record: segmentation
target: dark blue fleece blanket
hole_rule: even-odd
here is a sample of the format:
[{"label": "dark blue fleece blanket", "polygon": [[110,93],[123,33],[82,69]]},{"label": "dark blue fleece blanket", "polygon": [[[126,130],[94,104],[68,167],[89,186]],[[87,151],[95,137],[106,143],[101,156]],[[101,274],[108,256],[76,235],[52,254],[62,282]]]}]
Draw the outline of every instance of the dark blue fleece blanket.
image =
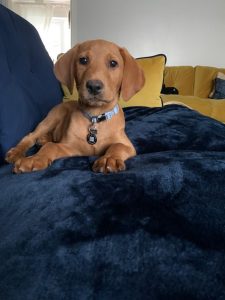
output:
[{"label": "dark blue fleece blanket", "polygon": [[158,109],[140,108],[126,108],[127,132],[139,155],[127,161],[127,170],[121,173],[105,175],[92,173],[91,168],[94,157],[76,157],[58,160],[47,170],[18,175],[11,174],[11,166],[7,165],[0,168],[0,300],[81,300],[85,299],[116,300],[132,299],[171,300],[200,299],[225,300],[225,125],[186,108],[174,105]]}]

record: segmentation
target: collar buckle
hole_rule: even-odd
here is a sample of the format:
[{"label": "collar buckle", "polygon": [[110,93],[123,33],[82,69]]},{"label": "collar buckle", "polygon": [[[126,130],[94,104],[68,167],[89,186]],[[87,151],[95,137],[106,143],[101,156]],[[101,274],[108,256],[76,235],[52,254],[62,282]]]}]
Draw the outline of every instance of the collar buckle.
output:
[{"label": "collar buckle", "polygon": [[97,116],[97,122],[105,121],[106,119],[106,115],[104,114],[100,114],[102,115]]}]

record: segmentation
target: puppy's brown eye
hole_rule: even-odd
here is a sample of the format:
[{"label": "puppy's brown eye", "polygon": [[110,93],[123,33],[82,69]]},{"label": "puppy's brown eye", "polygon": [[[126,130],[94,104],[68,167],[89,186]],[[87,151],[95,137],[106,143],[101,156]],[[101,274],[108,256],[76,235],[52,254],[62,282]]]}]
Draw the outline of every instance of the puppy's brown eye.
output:
[{"label": "puppy's brown eye", "polygon": [[112,68],[114,68],[118,66],[118,65],[117,61],[113,60],[112,59],[109,63],[109,66]]},{"label": "puppy's brown eye", "polygon": [[89,61],[89,58],[87,57],[83,57],[79,58],[79,63],[83,65],[87,65]]}]

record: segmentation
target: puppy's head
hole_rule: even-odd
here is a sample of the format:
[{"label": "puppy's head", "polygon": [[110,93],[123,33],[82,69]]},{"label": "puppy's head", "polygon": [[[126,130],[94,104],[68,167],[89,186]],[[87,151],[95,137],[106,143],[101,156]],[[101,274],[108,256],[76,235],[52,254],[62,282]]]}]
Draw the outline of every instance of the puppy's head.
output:
[{"label": "puppy's head", "polygon": [[144,86],[144,77],[143,72],[138,65],[134,58],[130,55],[126,49],[120,47],[113,43],[102,40],[92,40],[77,45],[64,54],[56,63],[54,69],[55,74],[58,80],[67,86],[72,94],[75,79],[77,89],[79,94],[79,100],[81,104],[92,106],[102,106],[117,101],[120,93],[121,93],[124,100],[128,100]]}]

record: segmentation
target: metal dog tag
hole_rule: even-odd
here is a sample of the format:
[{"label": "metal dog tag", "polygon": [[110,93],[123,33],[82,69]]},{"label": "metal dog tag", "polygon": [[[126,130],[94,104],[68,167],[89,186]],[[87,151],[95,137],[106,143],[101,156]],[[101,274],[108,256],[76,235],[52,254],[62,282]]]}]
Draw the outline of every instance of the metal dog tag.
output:
[{"label": "metal dog tag", "polygon": [[96,133],[97,135],[97,130],[94,128],[89,128],[89,134],[87,136],[87,142],[92,145],[93,145],[97,142],[97,138]]},{"label": "metal dog tag", "polygon": [[93,145],[97,142],[97,138],[95,134],[89,133],[87,136],[87,142],[92,145]]}]

